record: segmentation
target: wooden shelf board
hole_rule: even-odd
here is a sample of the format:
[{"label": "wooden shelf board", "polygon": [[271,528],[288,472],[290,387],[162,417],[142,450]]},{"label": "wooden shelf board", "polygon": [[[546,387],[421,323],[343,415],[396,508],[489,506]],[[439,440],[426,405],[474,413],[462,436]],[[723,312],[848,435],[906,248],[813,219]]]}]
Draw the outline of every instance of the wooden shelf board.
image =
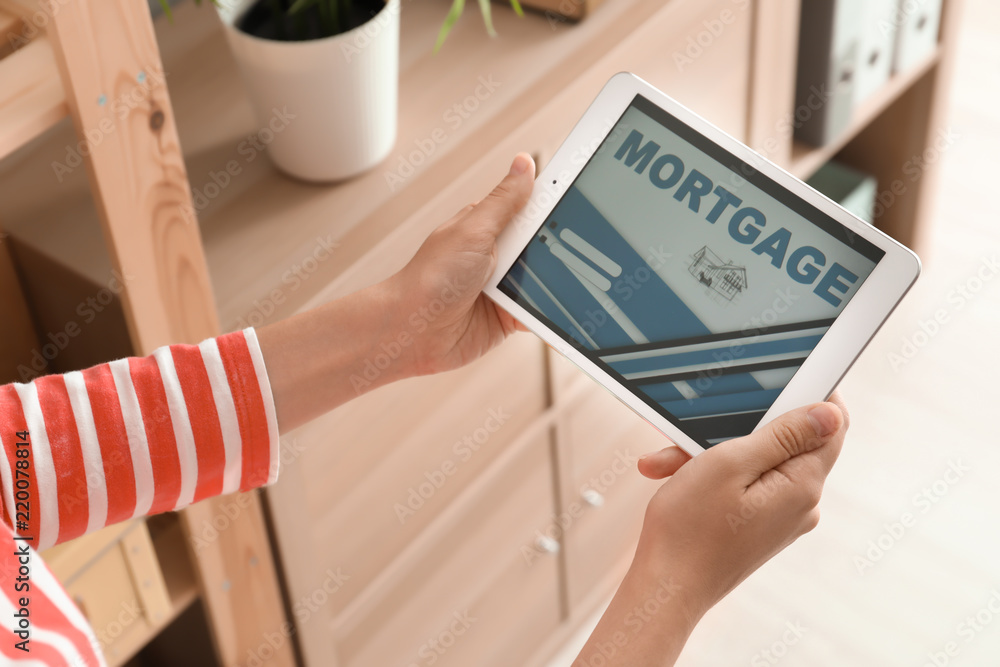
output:
[{"label": "wooden shelf board", "polygon": [[166,584],[173,610],[171,615],[164,625],[168,624],[188,607],[198,596],[198,585],[187,548],[185,537],[179,521],[175,521],[171,527],[154,537],[153,542]]},{"label": "wooden shelf board", "polygon": [[97,531],[49,548],[42,553],[49,568],[64,586],[71,584],[78,574],[85,570],[112,548],[116,548],[123,535],[134,528],[138,521],[133,519],[108,526]]},{"label": "wooden shelf board", "polygon": [[114,667],[127,663],[167,626],[185,611],[198,597],[198,587],[187,550],[183,533],[178,521],[173,521],[171,526],[153,538],[154,548],[163,574],[171,604],[171,612],[157,624],[148,626],[142,635],[130,639],[127,646],[119,647],[118,653],[113,660],[109,659],[109,667]]},{"label": "wooden shelf board", "polygon": [[0,160],[37,137],[67,116],[69,112],[61,79],[51,45],[46,37],[40,37],[0,61]]},{"label": "wooden shelf board", "polygon": [[0,35],[7,41],[6,39],[9,34],[18,30],[21,24],[21,20],[20,17],[1,8],[0,9]]},{"label": "wooden shelf board", "polygon": [[23,24],[19,16],[0,7],[0,60],[15,50],[16,46],[13,37],[22,30]]},{"label": "wooden shelf board", "polygon": [[835,140],[821,147],[815,147],[797,141],[793,142],[791,161],[789,171],[803,180],[808,178],[835,155],[908,90],[920,79],[939,63],[942,56],[942,47],[939,47],[922,61],[908,70],[893,76],[882,89],[877,92],[867,101],[857,108],[849,125]]},{"label": "wooden shelf board", "polygon": [[[580,24],[552,24],[543,16],[530,13],[521,20],[502,5],[494,9],[499,38],[484,41],[477,12],[466,12],[439,55],[430,53],[444,11],[437,3],[406,3],[402,25],[400,61],[400,113],[398,141],[390,156],[374,170],[343,183],[328,186],[305,184],[281,175],[264,155],[249,160],[237,147],[259,127],[213,10],[186,3],[177,8],[173,25],[161,19],[156,26],[189,177],[196,201],[229,160],[238,160],[242,171],[198,211],[200,225],[222,327],[229,331],[277,288],[285,297],[271,318],[287,317],[376,246],[412,211],[393,202],[404,188],[435,194],[467,169],[467,157],[449,149],[466,140],[489,146],[530,117],[549,91],[561,89],[590,63],[569,57],[590,40],[630,32],[659,6],[650,0],[623,0],[601,5],[591,19]],[[0,197],[5,203],[5,228],[20,240],[31,236],[47,246],[65,235],[51,232],[61,228],[99,240],[101,233],[84,168],[56,178],[51,165],[77,140],[70,124],[64,123],[30,147],[0,163]],[[830,158],[940,60],[939,50],[918,66],[898,76],[857,113],[850,127],[838,140],[820,149],[795,144],[790,171],[804,178]],[[334,238],[341,245],[300,288],[292,292],[282,278],[313,251],[319,238]],[[393,190],[385,179],[439,126],[448,137],[406,181]],[[453,128],[443,115],[474,92],[484,71],[499,85],[472,115]],[[84,261],[76,243],[64,249],[67,263]],[[460,61],[448,56],[455,52],[466,54]],[[567,132],[576,119],[567,118]]]}]

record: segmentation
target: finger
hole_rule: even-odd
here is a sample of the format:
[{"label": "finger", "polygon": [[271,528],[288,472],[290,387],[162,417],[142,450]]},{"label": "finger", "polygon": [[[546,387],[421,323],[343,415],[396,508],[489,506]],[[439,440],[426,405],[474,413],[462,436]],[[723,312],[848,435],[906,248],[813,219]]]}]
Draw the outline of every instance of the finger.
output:
[{"label": "finger", "polygon": [[519,153],[515,158],[508,173],[489,195],[476,205],[472,212],[466,216],[466,224],[478,225],[496,237],[528,200],[533,186],[535,167],[531,156],[526,153]]},{"label": "finger", "polygon": [[834,440],[844,424],[844,414],[835,403],[819,403],[794,410],[780,416],[749,436],[732,441],[733,450],[744,465],[740,467],[753,479],[795,457],[818,449]]},{"label": "finger", "polygon": [[844,418],[844,427],[845,432],[849,428],[850,422],[850,416],[847,407],[839,390],[835,390],[828,399],[828,402],[834,403],[842,411]]},{"label": "finger", "polygon": [[669,446],[657,452],[650,453],[639,458],[638,463],[639,472],[644,476],[651,479],[662,479],[673,475],[686,463],[691,460],[691,456],[676,446]]},{"label": "finger", "polygon": [[[846,411],[842,406],[842,402],[830,401],[839,407],[843,415],[843,420],[839,428],[828,440],[824,445],[805,454],[795,457],[776,468],[786,476],[793,479],[804,479],[809,478],[822,481],[828,476],[840,454],[844,443],[844,438],[849,422]],[[832,397],[840,400],[839,394]]]}]

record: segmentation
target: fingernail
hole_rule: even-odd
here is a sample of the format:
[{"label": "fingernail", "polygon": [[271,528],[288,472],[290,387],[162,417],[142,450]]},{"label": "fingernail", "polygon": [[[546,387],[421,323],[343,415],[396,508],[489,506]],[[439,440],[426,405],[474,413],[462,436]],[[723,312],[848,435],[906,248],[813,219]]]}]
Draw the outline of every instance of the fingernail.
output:
[{"label": "fingernail", "polygon": [[528,155],[521,153],[516,156],[510,168],[510,174],[514,175],[518,175],[526,172],[530,165],[531,159]]},{"label": "fingernail", "polygon": [[807,416],[814,429],[816,435],[822,437],[833,433],[836,429],[839,421],[838,416],[839,408],[831,403],[824,403],[815,407],[808,412]]}]

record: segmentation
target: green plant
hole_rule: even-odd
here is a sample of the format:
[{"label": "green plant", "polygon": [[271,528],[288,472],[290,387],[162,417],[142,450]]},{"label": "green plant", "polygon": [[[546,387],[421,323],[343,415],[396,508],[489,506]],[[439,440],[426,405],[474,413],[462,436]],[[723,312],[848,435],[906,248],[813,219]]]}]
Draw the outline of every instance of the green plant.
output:
[{"label": "green plant", "polygon": [[[332,36],[353,28],[350,22],[351,0],[293,0],[289,6],[289,0],[261,0],[271,9],[276,34],[284,36],[287,28],[285,18],[294,17],[293,30],[298,33],[297,39],[303,39],[305,34],[305,11],[315,8],[323,37]],[[452,0],[452,4],[439,32],[434,48],[435,54],[439,51],[451,30],[464,11],[465,0]],[[493,25],[490,0],[477,0],[487,32],[491,38],[497,34]],[[172,23],[172,12],[168,0],[159,0],[160,5],[167,17]],[[518,17],[523,17],[523,10],[518,0],[509,0]],[[194,0],[195,4],[200,6],[203,0]],[[220,0],[211,0],[212,4],[218,4]]]},{"label": "green plant", "polygon": [[[464,10],[465,0],[453,0],[452,5],[439,32],[437,40],[435,44],[434,50],[435,54],[443,44],[448,34],[463,12]],[[491,11],[490,0],[477,0],[481,11],[486,29],[490,37],[496,37],[496,32],[493,25]],[[523,11],[518,0],[510,0],[511,5],[518,16],[523,17]]]}]

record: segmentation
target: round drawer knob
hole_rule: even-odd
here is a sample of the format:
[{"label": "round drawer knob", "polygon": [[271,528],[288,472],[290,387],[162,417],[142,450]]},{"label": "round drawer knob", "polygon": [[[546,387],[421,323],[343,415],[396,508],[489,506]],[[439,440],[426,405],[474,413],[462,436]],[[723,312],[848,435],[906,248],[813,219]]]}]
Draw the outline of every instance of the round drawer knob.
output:
[{"label": "round drawer knob", "polygon": [[603,495],[595,490],[591,489],[588,489],[582,493],[583,500],[589,505],[593,507],[602,507],[605,503],[605,499]]},{"label": "round drawer knob", "polygon": [[560,545],[558,541],[548,536],[539,536],[536,540],[535,544],[537,549],[540,551],[552,554],[558,553],[560,549]]}]

